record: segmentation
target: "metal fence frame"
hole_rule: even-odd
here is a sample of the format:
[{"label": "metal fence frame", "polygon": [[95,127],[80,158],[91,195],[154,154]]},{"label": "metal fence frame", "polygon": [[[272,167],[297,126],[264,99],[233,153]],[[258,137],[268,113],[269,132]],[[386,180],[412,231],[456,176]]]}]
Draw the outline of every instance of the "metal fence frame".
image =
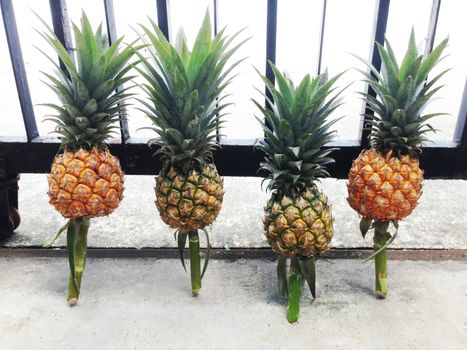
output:
[{"label": "metal fence frame", "polygon": [[[11,207],[17,208],[17,173],[42,173],[48,171],[52,159],[59,149],[59,144],[56,139],[41,137],[38,132],[24,65],[15,17],[12,0],[0,0],[3,20],[23,118],[27,136],[27,140],[0,137],[0,231],[11,226]],[[467,178],[467,128],[465,122],[467,115],[467,83],[464,91],[460,117],[458,121],[455,136],[456,145],[424,147],[421,159],[426,178]],[[142,141],[131,137],[126,120],[121,122],[121,142],[110,144],[111,151],[120,158],[122,166],[127,174],[154,175],[161,167],[159,159],[151,157],[154,151],[150,149]],[[215,161],[220,173],[225,176],[257,176],[257,168],[264,155],[254,150],[253,145],[230,140],[221,140],[223,148],[215,153]],[[346,178],[352,161],[367,144],[368,131],[364,130],[361,134],[359,145],[336,145],[340,148],[332,154],[337,161],[328,168],[332,177]],[[72,51],[72,45],[70,28],[65,0],[49,0],[54,31],[67,50]],[[274,77],[267,60],[275,62],[276,54],[276,43],[278,0],[267,0],[266,63],[266,76],[273,82]],[[388,19],[390,0],[377,0],[374,22],[373,38],[375,42],[383,43]],[[441,0],[433,0],[432,10],[426,44],[425,53],[430,52],[433,47],[440,8]],[[159,26],[165,35],[169,36],[168,0],[155,0]],[[116,40],[115,19],[112,0],[103,0],[104,4],[108,36],[110,41]],[[327,0],[322,0],[323,4],[318,64],[320,71],[324,36]],[[374,66],[380,69],[381,61],[374,44],[370,60]],[[213,0],[215,30],[218,22],[217,14],[218,8],[217,0]],[[372,113],[367,107],[364,113]],[[374,95],[371,87],[367,92]]]}]

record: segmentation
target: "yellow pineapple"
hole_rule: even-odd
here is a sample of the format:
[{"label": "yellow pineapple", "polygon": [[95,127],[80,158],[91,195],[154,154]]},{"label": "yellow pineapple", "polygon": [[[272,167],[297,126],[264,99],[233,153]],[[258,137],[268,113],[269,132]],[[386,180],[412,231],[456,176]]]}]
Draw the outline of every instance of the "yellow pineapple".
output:
[{"label": "yellow pineapple", "polygon": [[321,253],[330,249],[330,242],[333,236],[333,225],[332,208],[328,203],[326,195],[315,188],[308,188],[298,195],[294,197],[284,196],[279,201],[279,196],[273,195],[266,205],[265,214],[263,221],[266,235],[268,242],[274,251],[282,256],[301,256],[306,257],[317,256]]},{"label": "yellow pineapple", "polygon": [[215,167],[212,163],[203,167],[200,173],[193,168],[187,176],[177,174],[174,168],[170,168],[169,172],[164,176],[160,175],[156,177],[156,206],[163,221],[172,228],[179,229],[202,229],[214,222],[221,209],[224,192],[223,189],[223,179],[219,176]]}]

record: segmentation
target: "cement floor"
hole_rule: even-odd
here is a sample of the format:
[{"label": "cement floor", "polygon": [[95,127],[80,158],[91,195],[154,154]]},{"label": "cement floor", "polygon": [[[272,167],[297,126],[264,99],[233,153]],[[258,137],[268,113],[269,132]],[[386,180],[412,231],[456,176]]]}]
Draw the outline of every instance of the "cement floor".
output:
[{"label": "cement floor", "polygon": [[359,260],[335,260],[334,264],[317,262],[317,283],[318,299],[312,302],[308,292],[302,298],[300,319],[297,324],[289,325],[285,317],[286,303],[276,295],[275,262],[263,260],[212,261],[206,274],[200,296],[192,299],[188,278],[177,260],[131,259],[89,259],[82,288],[82,296],[78,305],[72,309],[66,305],[65,296],[68,268],[66,258],[1,258],[0,337],[0,348],[9,350],[24,349],[100,349],[339,349],[434,349],[464,350],[467,343],[467,264],[463,261],[429,262],[393,261],[389,263],[390,292],[387,300],[376,300],[373,295],[373,265]]}]

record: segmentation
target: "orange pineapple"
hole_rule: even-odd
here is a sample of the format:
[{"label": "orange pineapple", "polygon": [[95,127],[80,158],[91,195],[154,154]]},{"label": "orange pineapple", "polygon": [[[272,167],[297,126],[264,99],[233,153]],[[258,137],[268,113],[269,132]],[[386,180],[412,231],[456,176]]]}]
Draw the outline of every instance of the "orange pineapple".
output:
[{"label": "orange pineapple", "polygon": [[74,219],[84,217],[108,216],[119,204],[123,195],[123,173],[118,159],[105,149],[101,151],[94,147],[89,151],[81,147],[75,152],[68,151],[55,157],[48,179],[50,203],[66,218]]},{"label": "orange pineapple", "polygon": [[366,115],[370,122],[371,131],[369,137],[370,149],[362,151],[358,158],[354,160],[349,173],[348,190],[348,202],[362,217],[360,228],[364,237],[369,229],[374,228],[374,253],[376,272],[376,293],[378,297],[385,298],[387,294],[386,249],[396,236],[387,232],[390,222],[394,225],[397,234],[398,221],[411,214],[415,208],[422,192],[423,171],[420,169],[418,156],[421,152],[420,145],[427,140],[424,134],[435,129],[425,121],[445,113],[423,114],[423,109],[432,97],[441,87],[434,87],[435,83],[441,78],[446,71],[440,73],[430,80],[427,80],[428,75],[441,58],[442,53],[447,44],[447,39],[443,41],[427,56],[419,55],[416,46],[415,37],[412,30],[407,52],[400,66],[398,64],[389,42],[386,40],[386,48],[377,43],[382,63],[381,73],[373,66],[365,62],[373,74],[362,72],[366,78],[365,82],[376,92],[377,98],[367,94],[363,94],[365,102],[375,115]]},{"label": "orange pineapple", "polygon": [[56,123],[55,132],[60,136],[62,152],[55,157],[48,177],[50,202],[69,222],[56,234],[56,238],[67,229],[67,248],[71,273],[68,290],[68,303],[73,306],[78,300],[82,275],[86,256],[88,228],[92,217],[109,215],[121,202],[123,190],[123,173],[118,159],[109,152],[105,143],[117,127],[113,125],[120,117],[124,100],[129,96],[121,86],[132,77],[125,76],[131,67],[127,62],[136,51],[129,46],[118,53],[122,38],[118,40],[109,47],[101,26],[93,33],[87,16],[83,13],[80,28],[73,24],[76,47],[76,65],[49,26],[42,21],[49,31],[41,34],[57,53],[67,69],[63,70],[55,63],[56,76],[43,73],[48,80],[46,83],[59,97],[61,104],[45,104],[57,113],[45,119]]},{"label": "orange pineapple", "polygon": [[351,207],[358,212],[361,216],[381,220],[388,220],[393,221],[402,219],[412,213],[416,206],[421,193],[423,177],[423,172],[420,168],[418,158],[407,156],[395,157],[391,149],[384,155],[373,148],[362,152],[358,158],[354,161],[350,170],[348,188],[349,195],[348,200]]}]

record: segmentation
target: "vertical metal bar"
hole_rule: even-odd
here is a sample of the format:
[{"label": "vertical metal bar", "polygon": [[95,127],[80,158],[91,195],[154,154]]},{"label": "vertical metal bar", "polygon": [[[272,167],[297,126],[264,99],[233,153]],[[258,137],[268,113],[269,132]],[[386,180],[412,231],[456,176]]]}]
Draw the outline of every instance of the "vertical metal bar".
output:
[{"label": "vertical metal bar", "polygon": [[325,30],[326,13],[327,7],[327,0],[323,0],[323,4],[321,18],[321,23],[320,30],[318,54],[317,70],[317,74],[321,73],[322,60],[323,52],[323,46]]},{"label": "vertical metal bar", "polygon": [[26,131],[28,142],[39,136],[27,79],[25,67],[22,54],[12,1],[10,0],[1,0],[0,2],[7,41],[8,43],[10,56],[15,78],[16,85]]},{"label": "vertical metal bar", "polygon": [[426,38],[424,54],[424,56],[427,56],[432,51],[434,44],[439,15],[441,0],[433,0],[431,11],[430,19],[428,28],[428,32]]},{"label": "vertical metal bar", "polygon": [[[67,8],[66,0],[49,0],[49,4],[50,8],[53,27],[54,32],[62,44],[66,49],[70,57],[74,62],[74,56],[73,52],[74,50],[72,41],[70,25]],[[59,59],[61,67],[63,71],[68,73],[67,69],[63,63],[61,59]]]},{"label": "vertical metal bar", "polygon": [[117,36],[115,18],[114,8],[113,4],[113,0],[104,0],[104,6],[106,19],[107,31],[108,36],[109,44],[110,45],[115,42],[118,39]]},{"label": "vertical metal bar", "polygon": [[[277,23],[277,0],[268,0],[267,5],[267,20],[266,43],[266,77],[274,84],[275,80],[273,72],[269,65],[268,60],[275,64],[276,58],[276,45]],[[272,96],[266,87],[266,95],[272,102]],[[271,108],[271,107],[266,99],[265,104],[267,108]]]},{"label": "vertical metal bar", "polygon": [[[385,35],[388,19],[390,0],[380,0],[377,2],[376,23],[374,27],[373,46],[371,56],[371,64],[379,71],[381,68],[381,59],[378,52],[377,48],[376,43],[377,42],[383,45],[384,41]],[[369,135],[368,125],[369,121],[366,117],[363,117],[361,135],[361,140],[360,140],[362,147],[367,147],[369,143],[368,137]],[[372,96],[376,96],[375,92],[369,85],[367,88],[367,93]],[[364,114],[374,114],[365,104],[365,110]]]},{"label": "vertical metal bar", "polygon": [[157,8],[158,26],[164,35],[166,36],[167,40],[171,40],[169,38],[169,32],[168,13],[167,0],[157,0],[156,2]]},{"label": "vertical metal bar", "polygon": [[218,2],[217,0],[213,0],[213,15],[214,35],[217,35],[218,31]]},{"label": "vertical metal bar", "polygon": [[[107,30],[109,45],[113,43],[118,39],[117,36],[114,8],[113,4],[113,0],[104,0],[104,4],[106,20]],[[119,122],[120,126],[121,140],[122,144],[126,143],[130,137],[126,110],[125,107],[120,105],[120,115]]]}]

